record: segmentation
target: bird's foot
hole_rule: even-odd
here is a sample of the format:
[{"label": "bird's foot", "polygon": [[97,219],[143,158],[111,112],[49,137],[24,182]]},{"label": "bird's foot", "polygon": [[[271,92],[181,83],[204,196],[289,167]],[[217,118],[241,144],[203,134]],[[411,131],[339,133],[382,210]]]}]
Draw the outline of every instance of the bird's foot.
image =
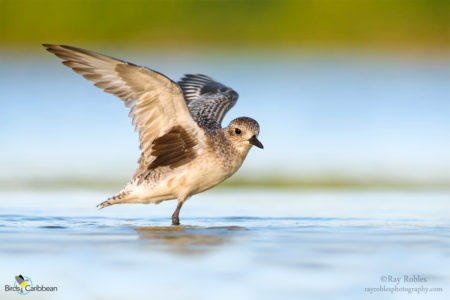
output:
[{"label": "bird's foot", "polygon": [[172,216],[172,225],[180,225],[179,218],[178,216]]}]

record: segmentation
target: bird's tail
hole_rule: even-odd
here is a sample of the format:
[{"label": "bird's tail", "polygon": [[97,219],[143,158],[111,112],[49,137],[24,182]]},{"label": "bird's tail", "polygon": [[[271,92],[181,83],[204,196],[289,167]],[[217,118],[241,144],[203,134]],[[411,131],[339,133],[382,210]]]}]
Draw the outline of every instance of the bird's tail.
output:
[{"label": "bird's tail", "polygon": [[111,205],[122,203],[133,202],[134,197],[131,196],[131,191],[123,191],[109,198],[105,201],[97,205],[98,208],[101,209]]}]

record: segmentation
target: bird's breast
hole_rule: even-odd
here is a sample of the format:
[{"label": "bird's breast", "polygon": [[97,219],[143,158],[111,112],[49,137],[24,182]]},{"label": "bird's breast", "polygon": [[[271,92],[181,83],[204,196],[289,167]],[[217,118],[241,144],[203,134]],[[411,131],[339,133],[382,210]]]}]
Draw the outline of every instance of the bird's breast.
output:
[{"label": "bird's breast", "polygon": [[231,176],[239,167],[240,163],[234,160],[222,160],[213,154],[206,154],[193,161],[186,175],[186,181],[191,187],[190,195],[202,192],[215,186]]}]

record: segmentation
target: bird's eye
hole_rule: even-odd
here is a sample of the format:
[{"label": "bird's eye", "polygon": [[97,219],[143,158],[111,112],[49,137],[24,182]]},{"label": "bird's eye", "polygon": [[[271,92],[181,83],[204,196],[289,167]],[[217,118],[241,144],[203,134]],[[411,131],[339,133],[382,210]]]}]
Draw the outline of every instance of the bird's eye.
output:
[{"label": "bird's eye", "polygon": [[235,133],[239,135],[240,133],[241,135],[241,130],[239,128],[235,128]]}]

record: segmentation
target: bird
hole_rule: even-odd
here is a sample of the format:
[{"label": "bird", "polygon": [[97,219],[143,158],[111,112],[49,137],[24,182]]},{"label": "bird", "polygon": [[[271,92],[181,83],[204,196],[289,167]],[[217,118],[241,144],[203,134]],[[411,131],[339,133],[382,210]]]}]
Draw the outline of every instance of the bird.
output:
[{"label": "bird", "polygon": [[22,290],[28,283],[28,279],[26,279],[22,276],[24,275],[18,275],[16,276],[15,277],[16,281],[19,285],[21,289]]},{"label": "bird", "polygon": [[228,126],[222,127],[221,123],[225,115],[236,103],[239,96],[237,92],[205,75],[199,74],[187,74],[177,82],[154,70],[92,51],[66,45],[42,44],[47,50],[63,60],[63,64],[90,81],[103,90],[120,98],[130,110],[129,115],[139,137],[141,153],[136,171],[127,185],[118,193],[97,206],[103,208],[116,204],[133,203],[160,203],[166,200],[177,200],[177,206],[172,216],[172,225],[180,225],[179,214],[182,207],[188,198],[211,188],[227,179],[239,169],[252,146],[264,149],[263,145],[258,139],[260,127],[257,121],[248,117],[239,117],[231,121]]}]

